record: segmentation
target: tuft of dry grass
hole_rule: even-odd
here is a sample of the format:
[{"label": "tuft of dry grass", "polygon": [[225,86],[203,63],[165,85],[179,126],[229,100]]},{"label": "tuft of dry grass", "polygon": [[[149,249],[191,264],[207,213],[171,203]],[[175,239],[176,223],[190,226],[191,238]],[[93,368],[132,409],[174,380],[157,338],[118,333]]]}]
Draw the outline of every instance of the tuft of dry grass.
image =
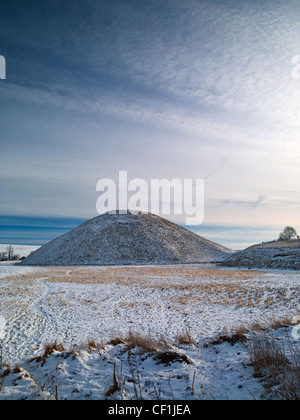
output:
[{"label": "tuft of dry grass", "polygon": [[273,366],[278,370],[278,368],[286,367],[290,363],[284,351],[274,339],[264,334],[255,338],[251,345],[251,357],[255,371],[258,373],[263,369]]},{"label": "tuft of dry grass", "polygon": [[121,389],[122,389],[117,376],[116,368],[116,364],[114,362],[113,379],[113,384],[109,387],[105,393],[106,398],[107,397],[110,397],[114,395],[116,393],[121,391]]},{"label": "tuft of dry grass", "polygon": [[[124,338],[118,337],[114,339],[110,340],[109,344],[112,344],[114,342],[118,344],[124,344],[124,350],[129,351],[133,349],[138,348],[140,352],[144,353],[148,353],[152,355],[155,361],[156,359],[158,363],[162,363],[169,364],[173,362],[188,363],[189,365],[190,361],[186,355],[180,352],[176,351],[170,343],[162,336],[158,337],[153,337],[149,334],[145,335],[141,333],[129,331],[129,333]],[[184,338],[190,342],[192,341],[191,336]]]},{"label": "tuft of dry grass", "polygon": [[161,337],[159,338],[154,338],[149,334],[143,334],[138,332],[134,332],[130,330],[128,334],[124,337],[118,336],[112,338],[108,343],[115,346],[121,344],[125,345],[125,352],[132,349],[137,348],[144,352],[152,353],[163,347],[164,348],[168,347],[169,345],[165,339]]},{"label": "tuft of dry grass", "polygon": [[274,318],[270,319],[268,325],[263,326],[259,323],[255,323],[247,327],[243,325],[236,328],[233,332],[229,333],[227,332],[223,334],[218,335],[214,338],[206,343],[203,347],[207,347],[210,345],[219,345],[225,342],[232,344],[232,346],[238,343],[245,343],[248,339],[247,335],[250,333],[261,333],[265,332],[269,330],[276,330],[280,328],[284,328],[293,324],[290,318],[286,317],[282,319],[276,319]]},{"label": "tuft of dry grass", "polygon": [[112,338],[108,341],[108,343],[106,344],[116,346],[121,344],[125,344],[124,338],[121,337],[121,336],[117,336]]},{"label": "tuft of dry grass", "polygon": [[52,343],[46,343],[44,347],[44,352],[42,356],[39,356],[30,360],[30,362],[36,360],[36,362],[41,362],[43,367],[47,360],[54,352],[63,352],[66,350],[65,349],[62,343],[61,343],[56,340]]},{"label": "tuft of dry grass", "polygon": [[88,339],[87,345],[87,349],[89,353],[91,353],[98,349],[99,348],[99,344],[98,343],[97,344],[95,340],[91,339],[89,341]]},{"label": "tuft of dry grass", "polygon": [[254,369],[254,376],[262,379],[263,381],[266,392],[266,396],[271,399],[282,400],[300,400],[300,373],[299,352],[290,346],[290,351],[293,357],[289,358],[283,345],[275,340],[275,339],[264,334],[259,334],[252,342],[250,346],[250,353],[251,359]]},{"label": "tuft of dry grass", "polygon": [[11,372],[11,371],[10,367],[7,367],[7,368],[3,370],[4,371],[0,374],[0,378],[4,378],[8,376]]},{"label": "tuft of dry grass", "polygon": [[125,344],[125,348],[127,351],[136,348],[140,348],[144,352],[149,353],[153,353],[162,348],[167,348],[168,344],[166,340],[162,337],[158,338],[153,338],[150,334],[144,335],[138,332],[129,331],[128,335],[124,339]]},{"label": "tuft of dry grass", "polygon": [[292,320],[290,318],[286,317],[282,319],[275,319],[271,320],[271,326],[270,324],[271,329],[277,330],[278,329],[293,325]]},{"label": "tuft of dry grass", "polygon": [[13,372],[15,374],[21,373],[22,371],[22,369],[19,363],[17,363]]},{"label": "tuft of dry grass", "polygon": [[54,343],[46,343],[44,349],[43,359],[45,359],[49,357],[52,353],[57,352],[61,352],[65,351],[63,344],[57,341],[52,342]]},{"label": "tuft of dry grass", "polygon": [[186,332],[180,334],[176,337],[176,341],[178,345],[186,345],[197,346],[197,344],[194,338],[193,338],[188,330],[184,331]]}]

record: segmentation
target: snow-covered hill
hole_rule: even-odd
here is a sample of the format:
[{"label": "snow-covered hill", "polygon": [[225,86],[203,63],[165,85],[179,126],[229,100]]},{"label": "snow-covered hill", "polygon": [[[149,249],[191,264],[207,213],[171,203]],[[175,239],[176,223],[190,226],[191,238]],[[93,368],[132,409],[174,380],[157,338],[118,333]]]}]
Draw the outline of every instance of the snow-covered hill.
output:
[{"label": "snow-covered hill", "polygon": [[29,256],[22,264],[29,265],[75,266],[80,265],[121,265],[190,263],[216,261],[223,261],[232,252],[223,246],[219,245],[158,216],[146,213],[112,214],[108,213],[89,220],[73,230],[45,245]]},{"label": "snow-covered hill", "polygon": [[296,270],[300,270],[300,243],[299,239],[294,241],[275,241],[261,244],[250,247],[245,250],[232,255],[229,259],[222,263],[225,266],[237,267],[260,268],[266,268]]}]

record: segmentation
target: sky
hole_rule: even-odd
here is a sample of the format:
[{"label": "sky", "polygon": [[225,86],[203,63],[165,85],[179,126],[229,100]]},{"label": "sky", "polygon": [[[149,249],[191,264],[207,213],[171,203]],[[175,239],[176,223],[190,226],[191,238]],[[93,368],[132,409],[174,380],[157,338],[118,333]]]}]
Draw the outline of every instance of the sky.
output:
[{"label": "sky", "polygon": [[[203,225],[191,228],[210,239],[238,250],[258,242],[275,239],[286,225],[292,225],[300,232],[300,72],[298,78],[295,57],[300,55],[300,4],[298,0],[135,0],[6,0],[1,0],[0,31],[0,54],[6,58],[6,80],[0,80],[0,242],[39,245],[78,225],[81,221],[97,216],[96,203],[99,193],[95,190],[98,180],[104,178],[117,179],[119,171],[127,170],[129,179],[141,178],[149,182],[154,178],[205,179],[205,217]],[[184,225],[184,220],[173,220]]]}]

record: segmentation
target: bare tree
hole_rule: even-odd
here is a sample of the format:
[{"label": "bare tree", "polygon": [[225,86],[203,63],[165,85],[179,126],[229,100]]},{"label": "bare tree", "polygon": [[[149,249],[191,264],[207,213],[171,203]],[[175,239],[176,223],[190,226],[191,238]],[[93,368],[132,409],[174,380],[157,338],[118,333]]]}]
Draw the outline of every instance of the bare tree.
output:
[{"label": "bare tree", "polygon": [[284,231],[280,233],[279,238],[280,241],[289,241],[293,239],[293,238],[297,238],[297,232],[293,227],[289,226],[288,226],[283,230]]},{"label": "bare tree", "polygon": [[14,250],[12,246],[11,245],[7,247],[7,255],[8,261],[12,261],[13,259],[14,254]]}]

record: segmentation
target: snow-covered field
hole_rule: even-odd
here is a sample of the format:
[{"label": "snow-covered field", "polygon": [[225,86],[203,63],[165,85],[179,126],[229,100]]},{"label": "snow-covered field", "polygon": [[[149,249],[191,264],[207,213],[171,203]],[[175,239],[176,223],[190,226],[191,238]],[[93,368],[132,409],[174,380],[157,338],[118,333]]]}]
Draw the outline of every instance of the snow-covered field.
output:
[{"label": "snow-covered field", "polygon": [[[237,342],[234,346],[227,342],[217,345],[204,345],[217,336],[233,333],[241,326],[251,328],[255,323],[268,328],[275,320],[293,317],[300,314],[299,290],[300,286],[300,272],[260,271],[222,269],[209,265],[188,265],[184,266],[146,267],[87,267],[41,268],[10,266],[0,266],[0,314],[5,320],[5,337],[3,341],[3,359],[11,368],[0,381],[0,399],[26,398],[31,399],[44,398],[93,399],[115,398],[178,399],[259,399],[263,391],[261,379],[253,377],[253,368],[249,362],[249,344]],[[164,337],[164,351],[177,355],[174,362],[160,363],[156,356],[162,349],[161,345],[154,351],[141,354],[136,347],[129,349],[126,345],[129,331],[151,337],[154,341]],[[287,327],[277,336],[281,339],[289,337],[292,345],[299,349],[299,340],[292,337],[292,327]],[[60,347],[46,358],[42,357],[46,343],[56,342],[63,344],[64,348]],[[177,337],[186,335],[187,330],[193,339],[191,344],[185,344]],[[119,390],[112,393],[108,391],[113,384],[119,384]],[[14,371],[17,362],[21,367]]]},{"label": "snow-covered field", "polygon": [[30,267],[21,267],[19,266],[15,263],[4,262],[0,262],[0,279],[2,279],[5,277],[10,277],[13,275],[19,276],[20,275],[24,275],[30,273],[34,271],[34,268]]}]

